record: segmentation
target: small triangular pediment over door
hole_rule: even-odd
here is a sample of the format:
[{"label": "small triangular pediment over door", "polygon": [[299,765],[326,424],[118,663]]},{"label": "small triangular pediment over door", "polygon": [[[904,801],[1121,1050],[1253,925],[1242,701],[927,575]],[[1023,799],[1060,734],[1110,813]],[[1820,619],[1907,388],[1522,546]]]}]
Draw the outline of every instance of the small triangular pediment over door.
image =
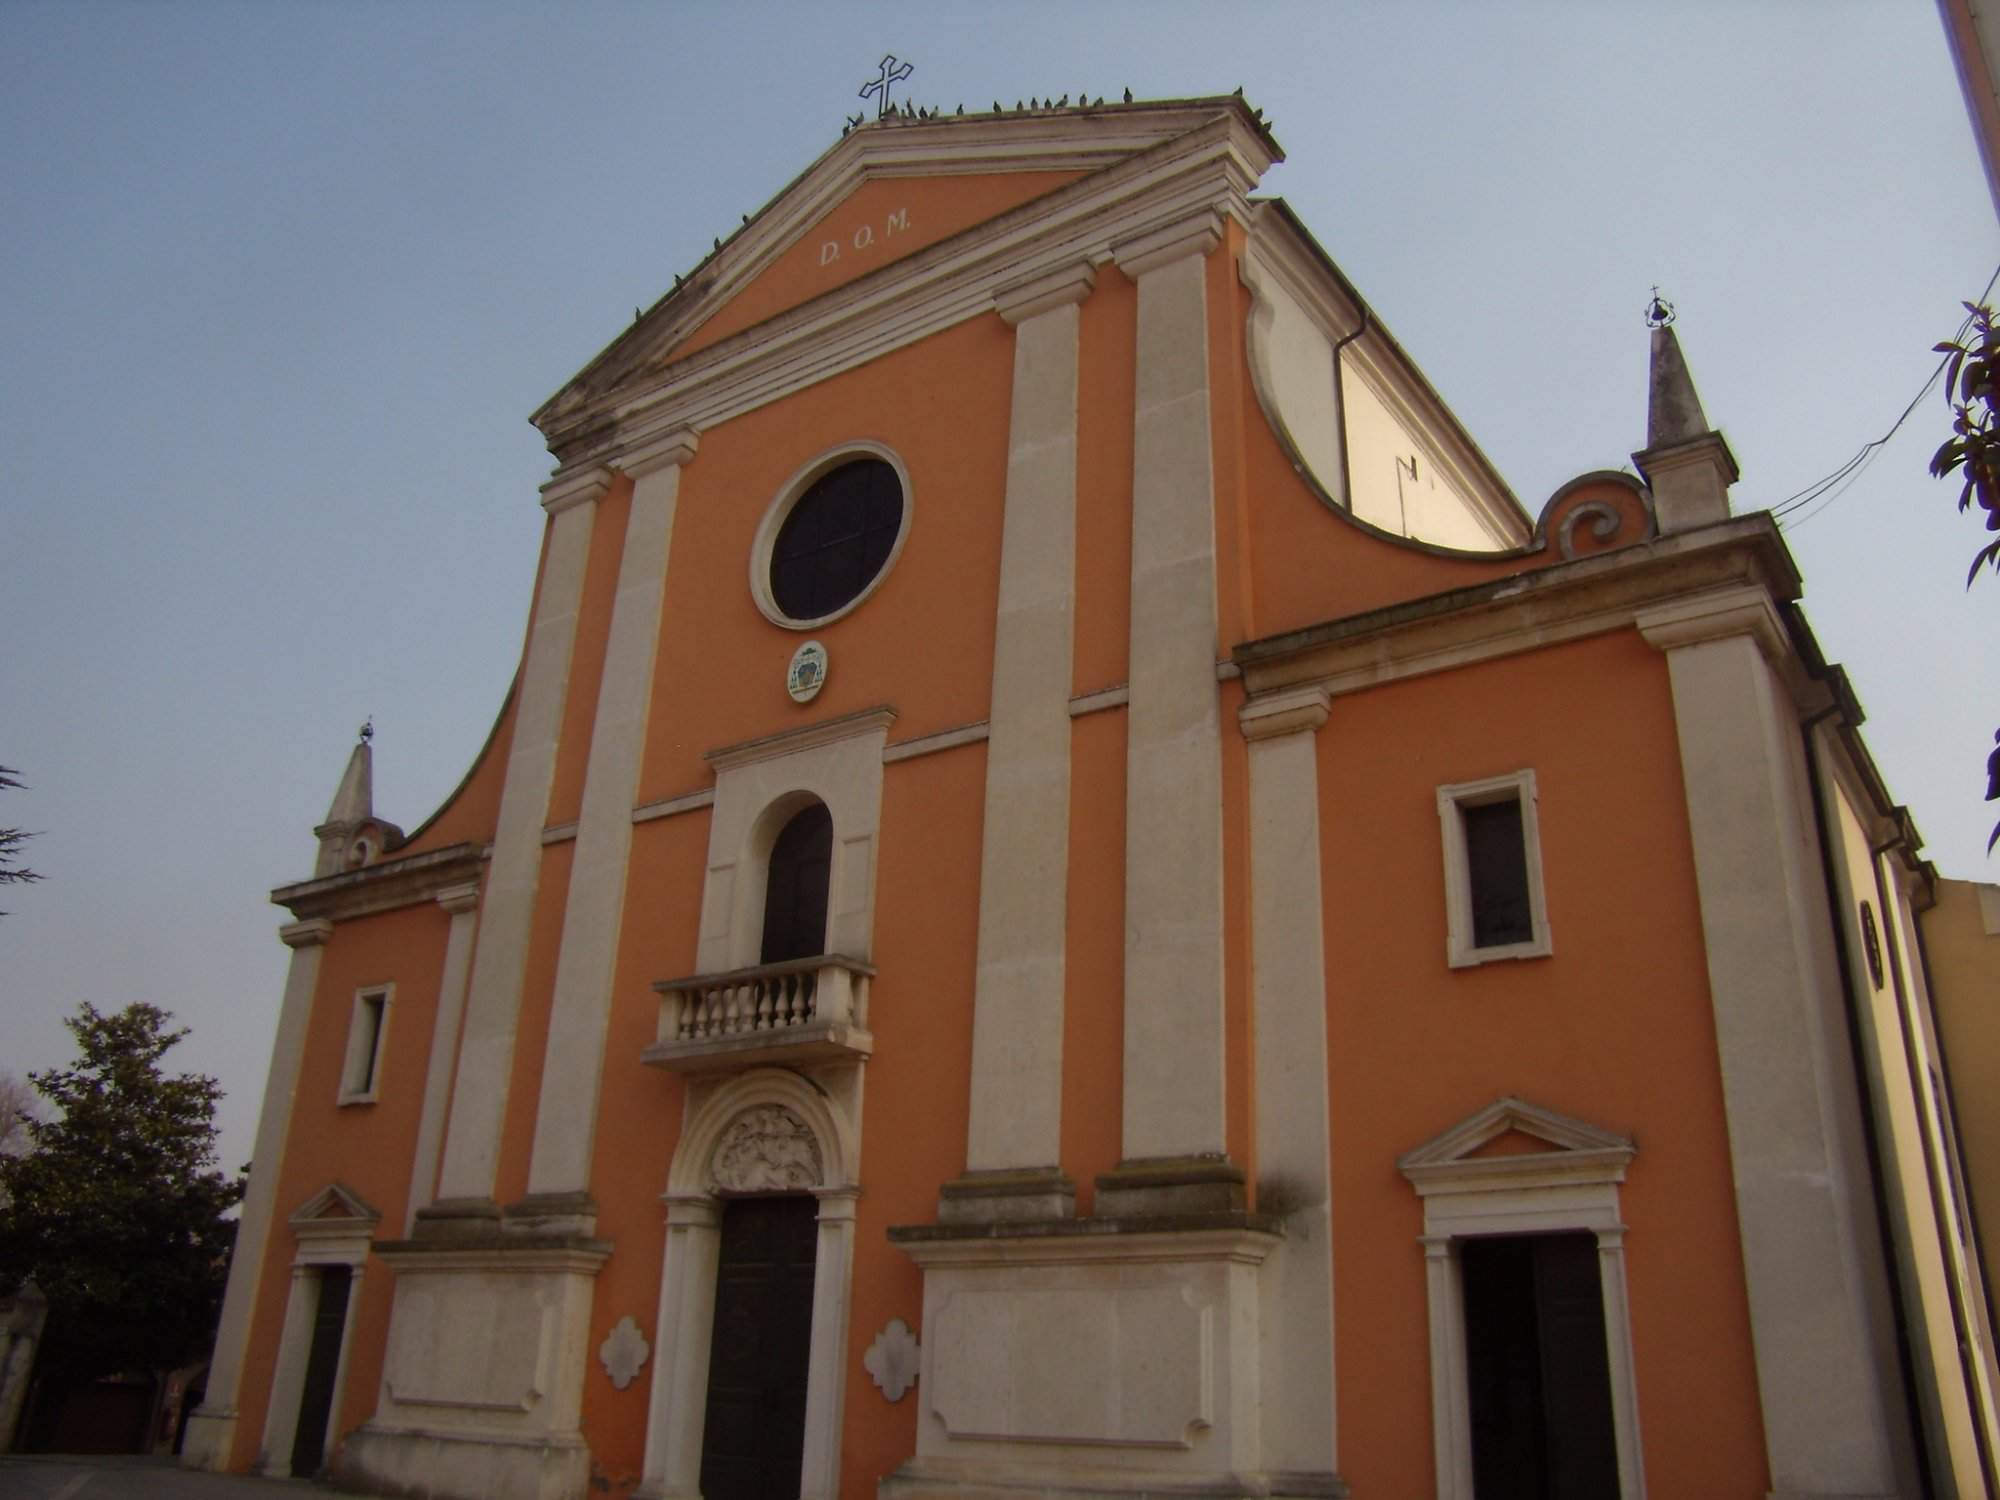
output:
[{"label": "small triangular pediment over door", "polygon": [[357,1193],[337,1182],[331,1182],[288,1216],[288,1223],[297,1231],[309,1226],[333,1224],[341,1227],[371,1228],[380,1221],[380,1213]]},{"label": "small triangular pediment over door", "polygon": [[1443,1192],[1516,1190],[1574,1184],[1621,1182],[1636,1148],[1632,1140],[1507,1095],[1400,1158],[1397,1165],[1422,1195]]}]

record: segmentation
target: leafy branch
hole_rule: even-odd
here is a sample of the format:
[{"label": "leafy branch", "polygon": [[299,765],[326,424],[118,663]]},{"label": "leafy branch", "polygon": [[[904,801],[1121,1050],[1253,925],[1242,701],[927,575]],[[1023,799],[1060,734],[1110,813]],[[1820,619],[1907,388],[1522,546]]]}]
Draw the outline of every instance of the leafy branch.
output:
[{"label": "leafy branch", "polygon": [[[0,827],[0,885],[33,883],[42,879],[41,875],[28,867],[17,865],[22,847],[34,834],[13,828]],[[23,785],[17,778],[19,772],[0,764],[0,790],[20,789]]]},{"label": "leafy branch", "polygon": [[[1976,503],[1985,512],[1984,529],[1993,535],[1976,552],[1967,576],[1968,588],[1985,566],[2000,574],[2000,329],[1992,306],[1965,302],[1968,318],[1957,339],[1934,345],[1934,351],[1945,355],[1945,397],[1953,413],[1952,435],[1936,450],[1929,469],[1939,479],[1958,474],[1963,479],[1957,506],[1964,513]],[[1989,754],[1987,800],[2000,800],[2000,733],[1996,733],[1996,748]],[[2000,843],[2000,826],[1997,822],[1988,840],[1988,854]]]}]

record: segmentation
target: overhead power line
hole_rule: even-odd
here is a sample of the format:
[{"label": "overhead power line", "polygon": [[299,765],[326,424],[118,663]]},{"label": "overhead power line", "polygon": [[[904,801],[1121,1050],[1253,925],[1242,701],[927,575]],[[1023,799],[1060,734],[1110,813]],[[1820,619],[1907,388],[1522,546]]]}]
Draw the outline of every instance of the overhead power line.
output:
[{"label": "overhead power line", "polygon": [[[1771,515],[1788,529],[1803,524],[1822,512],[1850,487],[1935,387],[1950,359],[1948,354],[1941,358],[1925,382],[1887,431],[1879,438],[1868,443],[1836,470],[1771,508]],[[1988,302],[1996,284],[2000,284],[2000,265],[1996,267],[1978,301],[1983,304]],[[1973,318],[1969,314],[1959,328],[1956,338],[1962,339],[1971,326]]]}]

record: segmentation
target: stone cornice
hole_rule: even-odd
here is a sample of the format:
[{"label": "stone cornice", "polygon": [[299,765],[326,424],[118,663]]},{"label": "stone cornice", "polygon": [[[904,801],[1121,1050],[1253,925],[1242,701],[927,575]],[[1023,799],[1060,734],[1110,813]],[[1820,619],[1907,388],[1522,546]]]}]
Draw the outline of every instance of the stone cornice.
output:
[{"label": "stone cornice", "polygon": [[1111,246],[1210,209],[1249,222],[1248,192],[1270,157],[1230,111],[1218,111],[1209,121],[688,356],[675,359],[671,340],[648,333],[650,354],[621,340],[535,416],[553,449],[569,467],[610,461],[632,426],[706,428],[968,319],[992,314],[996,289],[1086,262],[1111,260]]},{"label": "stone cornice", "polygon": [[476,910],[481,888],[476,880],[460,884],[436,892],[435,900],[444,910],[455,916]]},{"label": "stone cornice", "polygon": [[560,471],[541,486],[542,504],[548,515],[553,516],[576,505],[601,499],[609,489],[610,471],[602,464],[590,464],[576,468]]},{"label": "stone cornice", "polygon": [[280,940],[288,947],[296,949],[320,946],[330,939],[333,931],[333,923],[324,919],[308,919],[285,924],[279,929]]},{"label": "stone cornice", "polygon": [[1649,644],[1662,651],[1742,635],[1750,636],[1772,664],[1782,663],[1791,645],[1774,603],[1762,588],[1752,585],[1723,588],[1677,599],[1656,608],[1639,612],[1634,622]]},{"label": "stone cornice", "polygon": [[668,466],[683,466],[691,460],[697,450],[699,439],[698,433],[687,427],[677,427],[659,434],[637,437],[611,461],[612,466],[635,480]]},{"label": "stone cornice", "polygon": [[1116,1218],[1091,1217],[1040,1221],[892,1226],[887,1231],[890,1242],[926,1270],[937,1267],[1158,1263],[1177,1261],[1231,1261],[1252,1266],[1261,1263],[1284,1236],[1278,1220],[1267,1215],[1239,1212]]},{"label": "stone cornice", "polygon": [[459,1238],[376,1242],[373,1252],[401,1275],[470,1272],[494,1272],[555,1271],[595,1275],[613,1251],[612,1241],[579,1234],[536,1235],[499,1232]]},{"label": "stone cornice", "polygon": [[1238,710],[1239,728],[1245,739],[1254,742],[1294,733],[1316,731],[1329,718],[1331,699],[1325,689],[1315,685],[1284,690],[1264,697],[1247,700]]},{"label": "stone cornice", "polygon": [[487,853],[486,845],[467,842],[419,855],[387,859],[362,869],[280,887],[271,892],[272,902],[288,908],[297,918],[336,921],[430,901],[443,902],[456,886],[477,885]]},{"label": "stone cornice", "polygon": [[1222,242],[1224,214],[1209,208],[1184,221],[1163,226],[1111,245],[1111,256],[1121,272],[1136,282],[1148,272],[1190,256],[1206,257]]},{"label": "stone cornice", "polygon": [[1087,260],[1039,274],[1000,289],[994,293],[994,309],[1011,327],[1047,311],[1083,302],[1095,288],[1096,267]]},{"label": "stone cornice", "polygon": [[1780,602],[1797,597],[1799,578],[1770,518],[1761,514],[1679,535],[1515,574],[1239,646],[1233,654],[1252,697],[1288,687],[1318,684],[1334,695],[1634,626],[1642,613],[1675,605],[1698,593],[1749,586]]},{"label": "stone cornice", "polygon": [[869,734],[885,734],[898,715],[893,707],[878,706],[794,730],[790,730],[708,752],[703,758],[717,770],[729,769],[803,749]]}]

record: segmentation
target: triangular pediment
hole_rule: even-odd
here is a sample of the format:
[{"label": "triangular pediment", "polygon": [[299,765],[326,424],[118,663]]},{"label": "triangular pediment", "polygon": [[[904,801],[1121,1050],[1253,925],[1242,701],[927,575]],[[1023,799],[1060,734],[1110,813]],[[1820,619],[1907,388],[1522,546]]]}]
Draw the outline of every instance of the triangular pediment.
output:
[{"label": "triangular pediment", "polygon": [[1095,176],[1221,125],[1239,139],[1253,137],[1264,162],[1280,157],[1263,124],[1238,96],[1147,103],[1119,103],[916,117],[901,114],[854,128],[735,232],[715,239],[715,248],[533,416],[552,442],[582,408],[602,406],[610,394],[645,385],[655,373],[803,306]]},{"label": "triangular pediment", "polygon": [[337,1225],[344,1227],[351,1225],[372,1226],[380,1221],[380,1213],[358,1194],[338,1182],[333,1182],[315,1194],[290,1215],[288,1221],[295,1230],[311,1226]]},{"label": "triangular pediment", "polygon": [[1505,1096],[1403,1156],[1397,1165],[1420,1188],[1447,1183],[1461,1187],[1477,1179],[1508,1180],[1554,1176],[1617,1181],[1635,1152],[1632,1140],[1511,1097]]}]

